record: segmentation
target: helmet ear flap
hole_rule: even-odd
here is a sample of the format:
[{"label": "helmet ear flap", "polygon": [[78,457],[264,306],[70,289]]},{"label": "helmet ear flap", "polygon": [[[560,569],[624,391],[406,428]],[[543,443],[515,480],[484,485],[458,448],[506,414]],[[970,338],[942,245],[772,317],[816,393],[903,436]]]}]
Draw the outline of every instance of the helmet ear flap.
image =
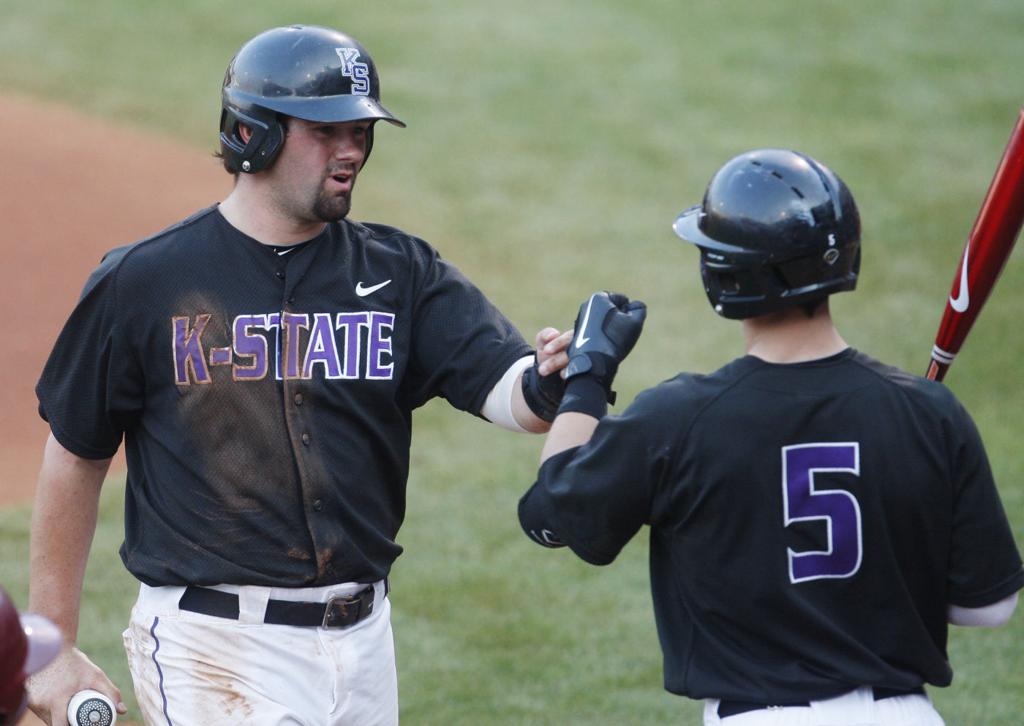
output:
[{"label": "helmet ear flap", "polygon": [[[222,111],[220,139],[223,155],[230,170],[234,173],[255,173],[271,166],[283,144],[285,135],[285,126],[274,112],[261,112],[256,109],[243,110],[234,105],[225,107]],[[243,139],[239,127],[242,123],[252,132],[248,140]]]}]

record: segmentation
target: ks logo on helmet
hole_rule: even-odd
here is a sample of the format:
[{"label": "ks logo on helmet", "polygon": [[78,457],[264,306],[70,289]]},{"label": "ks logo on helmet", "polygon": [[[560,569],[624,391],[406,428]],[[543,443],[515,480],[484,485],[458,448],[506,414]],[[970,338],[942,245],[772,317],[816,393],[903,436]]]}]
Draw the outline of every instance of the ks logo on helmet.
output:
[{"label": "ks logo on helmet", "polygon": [[[245,43],[230,62],[223,82],[220,142],[225,166],[232,172],[255,173],[271,167],[284,142],[286,118],[292,117],[312,122],[334,123],[370,120],[365,157],[369,157],[373,142],[373,122],[382,119],[401,127],[406,126],[381,104],[379,78],[372,58],[354,38],[335,30],[317,26],[296,25],[268,30]],[[252,132],[248,139],[243,138],[239,126],[246,125]]]}]

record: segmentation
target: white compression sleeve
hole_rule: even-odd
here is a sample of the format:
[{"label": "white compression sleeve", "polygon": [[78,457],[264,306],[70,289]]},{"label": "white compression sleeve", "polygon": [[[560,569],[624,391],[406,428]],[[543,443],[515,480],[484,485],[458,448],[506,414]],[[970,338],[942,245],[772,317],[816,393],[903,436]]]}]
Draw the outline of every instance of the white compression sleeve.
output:
[{"label": "white compression sleeve", "polygon": [[990,605],[978,608],[968,608],[952,605],[948,606],[947,618],[950,624],[967,627],[998,627],[1005,624],[1014,612],[1018,597],[1018,592],[1000,601]]},{"label": "white compression sleeve", "polygon": [[523,371],[533,365],[535,356],[531,355],[522,358],[513,363],[489,393],[481,411],[482,415],[491,422],[505,429],[516,432],[528,433],[514,418],[512,407],[512,399],[513,393]]}]

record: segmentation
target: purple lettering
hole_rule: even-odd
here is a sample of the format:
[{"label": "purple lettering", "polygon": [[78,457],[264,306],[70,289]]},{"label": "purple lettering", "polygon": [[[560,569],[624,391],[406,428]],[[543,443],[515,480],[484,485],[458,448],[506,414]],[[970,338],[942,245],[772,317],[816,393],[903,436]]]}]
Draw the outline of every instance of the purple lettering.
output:
[{"label": "purple lettering", "polygon": [[860,566],[863,548],[859,503],[852,493],[841,489],[818,490],[815,486],[816,473],[835,472],[859,475],[859,443],[812,443],[782,447],[784,524],[787,528],[798,522],[818,521],[824,524],[828,542],[825,550],[796,552],[788,548],[790,580],[794,583],[825,578],[846,578],[856,573]]},{"label": "purple lettering", "polygon": [[336,342],[333,333],[331,317],[330,313],[315,313],[302,374],[303,378],[311,379],[313,366],[318,363],[323,365],[326,379],[337,379],[342,377]]},{"label": "purple lettering", "polygon": [[358,378],[359,372],[360,344],[360,334],[361,328],[369,325],[369,313],[365,312],[357,313],[338,313],[336,319],[336,329],[345,329],[345,356],[344,369],[340,378],[353,379]]},{"label": "purple lettering", "polygon": [[282,380],[281,365],[281,354],[282,348],[280,331],[281,313],[272,313],[267,315],[267,323],[265,327],[269,331],[273,331],[273,346],[275,357],[275,380]]},{"label": "purple lettering", "polygon": [[206,384],[211,382],[201,338],[204,330],[211,317],[211,314],[201,314],[196,316],[195,327],[189,328],[189,317],[172,317],[172,340],[175,368],[176,383],[180,385],[190,385],[191,383]]},{"label": "purple lettering", "polygon": [[172,343],[176,382],[180,385],[212,383],[210,371],[217,366],[231,366],[233,381],[256,381],[266,379],[271,373],[271,347],[274,355],[273,374],[276,380],[312,379],[319,365],[325,380],[349,379],[392,380],[395,374],[393,334],[396,316],[392,313],[362,311],[353,312],[297,314],[292,312],[239,314],[232,320],[231,345],[206,348],[203,336],[213,314],[172,317]]},{"label": "purple lettering", "polygon": [[297,379],[303,377],[299,362],[301,337],[300,330],[309,328],[309,316],[305,314],[297,314],[286,312],[281,315],[281,327],[283,331],[284,379]]},{"label": "purple lettering", "polygon": [[[392,349],[390,333],[394,326],[395,314],[372,311],[371,315],[367,359],[366,379],[392,379],[394,366],[393,360],[386,364],[382,364],[382,357],[386,355],[390,356]],[[384,330],[389,331],[386,337]]]},{"label": "purple lettering", "polygon": [[268,328],[267,315],[240,315],[235,318],[233,325],[233,348],[236,355],[240,358],[248,358],[252,360],[246,362],[236,363],[233,367],[233,380],[262,380],[268,374],[268,348],[266,338],[262,335],[251,333],[252,328]]}]

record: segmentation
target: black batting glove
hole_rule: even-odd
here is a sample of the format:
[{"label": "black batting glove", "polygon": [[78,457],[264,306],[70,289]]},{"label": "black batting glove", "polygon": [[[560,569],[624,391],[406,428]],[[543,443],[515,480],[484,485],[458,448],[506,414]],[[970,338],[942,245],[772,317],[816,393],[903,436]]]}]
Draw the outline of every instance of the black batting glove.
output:
[{"label": "black batting glove", "polygon": [[522,376],[522,390],[524,399],[531,410],[537,417],[549,423],[553,421],[564,394],[566,384],[559,371],[546,375],[540,375],[536,356],[532,367],[525,370]]},{"label": "black batting glove", "polygon": [[575,325],[574,338],[568,349],[569,362],[566,368],[567,388],[558,412],[576,411],[600,418],[607,410],[607,404],[615,402],[615,396],[612,385],[619,364],[631,351],[640,335],[646,316],[646,305],[640,301],[631,301],[625,295],[601,291],[593,294],[580,308]]}]

